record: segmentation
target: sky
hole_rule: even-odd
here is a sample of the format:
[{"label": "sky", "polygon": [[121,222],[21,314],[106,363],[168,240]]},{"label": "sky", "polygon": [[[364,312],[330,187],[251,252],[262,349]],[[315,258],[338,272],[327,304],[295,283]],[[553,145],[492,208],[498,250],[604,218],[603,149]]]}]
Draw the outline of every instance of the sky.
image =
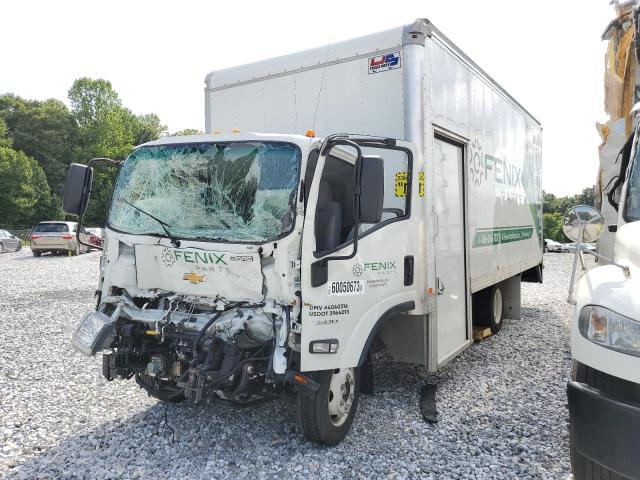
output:
[{"label": "sky", "polygon": [[110,80],[124,105],[137,114],[156,112],[171,132],[186,128],[204,129],[204,77],[211,71],[340,41],[412,22],[416,18],[427,17],[543,124],[543,189],[557,195],[571,195],[593,185],[597,174],[599,137],[594,122],[606,120],[603,105],[603,77],[605,45],[599,38],[614,14],[608,0],[571,1],[567,0],[517,0],[361,1],[329,0],[303,2],[284,0],[260,1],[166,1],[162,0],[46,1],[23,0],[0,3],[2,57],[0,61],[0,94],[9,92],[31,99],[57,98],[68,103],[67,92],[76,78],[86,76]]}]

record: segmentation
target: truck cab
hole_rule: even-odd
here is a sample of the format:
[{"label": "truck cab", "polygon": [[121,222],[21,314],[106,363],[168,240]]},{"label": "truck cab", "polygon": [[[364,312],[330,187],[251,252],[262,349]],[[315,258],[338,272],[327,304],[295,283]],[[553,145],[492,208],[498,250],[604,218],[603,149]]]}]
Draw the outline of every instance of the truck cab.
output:
[{"label": "truck cab", "polygon": [[[419,305],[422,278],[414,273],[417,242],[406,239],[419,220],[410,216],[411,198],[418,195],[417,176],[411,171],[417,154],[411,143],[390,139],[338,135],[322,139],[309,136],[236,133],[186,137],[169,137],[137,147],[121,166],[108,214],[100,270],[97,310],[88,314],[75,332],[74,347],[85,354],[103,353],[103,374],[108,380],[133,377],[151,395],[168,402],[188,398],[197,403],[219,399],[248,404],[298,390],[303,429],[309,438],[325,444],[337,444],[348,431],[357,405],[361,369],[366,362],[376,324],[382,318],[404,314]],[[70,169],[65,197],[65,211],[81,214],[86,207],[92,167],[75,164]]]},{"label": "truck cab", "polygon": [[570,415],[572,468],[576,479],[623,478],[640,479],[640,354],[640,150],[638,146],[638,131],[636,127],[631,153],[620,174],[624,180],[621,185],[617,224],[607,226],[608,230],[615,233],[614,258],[602,265],[588,271],[577,281],[571,330],[571,347],[574,364],[572,379],[567,386]]}]

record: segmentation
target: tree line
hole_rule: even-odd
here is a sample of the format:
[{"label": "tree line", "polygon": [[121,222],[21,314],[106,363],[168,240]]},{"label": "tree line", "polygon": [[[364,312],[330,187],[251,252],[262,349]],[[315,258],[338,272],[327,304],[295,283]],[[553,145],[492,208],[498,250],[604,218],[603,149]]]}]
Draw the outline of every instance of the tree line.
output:
[{"label": "tree line", "polygon": [[[137,115],[124,106],[109,80],[82,78],[75,81],[68,92],[69,108],[61,101],[54,99],[42,101],[25,99],[13,94],[0,94],[0,226],[31,226],[43,220],[65,220],[61,204],[68,166],[72,163],[85,163],[93,157],[108,157],[122,161],[136,145],[159,138],[166,130],[158,115],[152,113]],[[85,219],[86,225],[103,225],[116,172],[113,168],[95,168],[92,197]],[[197,130],[189,129],[173,135],[197,133]]]}]

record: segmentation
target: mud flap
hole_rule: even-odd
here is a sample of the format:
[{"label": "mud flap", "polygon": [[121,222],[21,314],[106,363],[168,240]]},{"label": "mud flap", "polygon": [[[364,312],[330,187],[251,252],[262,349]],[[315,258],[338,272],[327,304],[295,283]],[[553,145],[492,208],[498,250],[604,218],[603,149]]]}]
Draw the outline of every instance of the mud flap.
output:
[{"label": "mud flap", "polygon": [[423,417],[427,422],[432,424],[438,422],[437,415],[436,394],[437,388],[436,384],[428,382],[424,384],[419,393],[419,406]]},{"label": "mud flap", "polygon": [[366,361],[364,363],[360,368],[361,369],[360,388],[360,393],[370,395],[374,395],[374,373],[372,356],[370,352],[367,355]]}]

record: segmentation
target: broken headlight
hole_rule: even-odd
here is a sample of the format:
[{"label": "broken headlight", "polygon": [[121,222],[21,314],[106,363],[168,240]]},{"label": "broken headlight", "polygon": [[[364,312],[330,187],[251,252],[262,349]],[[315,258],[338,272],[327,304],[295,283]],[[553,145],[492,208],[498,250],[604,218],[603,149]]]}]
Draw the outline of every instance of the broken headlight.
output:
[{"label": "broken headlight", "polygon": [[99,351],[109,346],[113,338],[115,329],[113,320],[103,313],[96,311],[88,313],[77,327],[72,340],[72,344],[75,349],[81,353],[88,356],[93,356]]}]

